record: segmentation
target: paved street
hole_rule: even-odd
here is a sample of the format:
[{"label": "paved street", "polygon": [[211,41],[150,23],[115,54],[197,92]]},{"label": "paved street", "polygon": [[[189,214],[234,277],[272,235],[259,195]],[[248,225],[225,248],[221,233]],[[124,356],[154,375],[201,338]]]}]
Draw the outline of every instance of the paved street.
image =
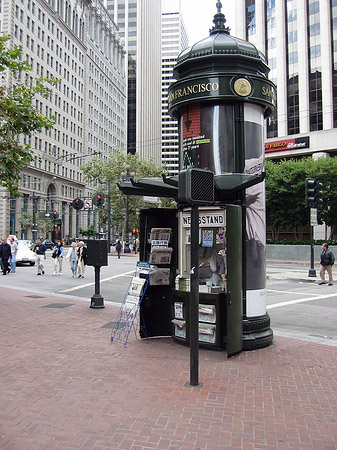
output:
[{"label": "paved street", "polygon": [[[267,309],[270,316],[274,334],[287,337],[293,337],[319,343],[326,343],[337,346],[337,329],[336,325],[337,309],[337,285],[332,287],[317,285],[319,277],[319,265],[316,266],[317,278],[308,278],[309,263],[293,262],[267,261]],[[5,277],[0,276],[0,286],[10,286],[39,294],[47,293],[60,296],[89,301],[94,293],[95,288],[93,267],[87,267],[84,279],[72,278],[69,263],[64,260],[63,277],[53,276],[53,261],[50,250],[46,260],[46,274],[42,277],[36,277],[37,267],[19,266],[16,273]],[[138,255],[132,254],[123,254],[119,260],[115,254],[109,255],[109,267],[101,267],[101,292],[105,303],[120,304],[123,300],[138,259]],[[337,281],[337,272],[334,277]]]},{"label": "paved street", "polygon": [[[0,450],[104,449],[109,450],[223,450],[337,450],[337,360],[336,333],[328,320],[336,316],[336,287],[317,286],[312,280],[306,280],[306,271],[288,264],[275,271],[268,270],[268,307],[275,333],[273,345],[260,350],[242,353],[228,360],[225,352],[199,350],[199,378],[201,386],[189,387],[189,348],[178,344],[169,338],[138,340],[132,332],[126,347],[110,340],[111,322],[115,320],[124,289],[137,258],[129,256],[118,260],[112,256],[110,266],[103,271],[102,285],[114,303],[107,301],[104,309],[93,310],[88,307],[93,287],[93,276],[88,269],[85,280],[73,279],[68,275],[53,277],[47,262],[47,275],[38,278],[33,268],[26,267],[7,277],[1,277],[0,306],[0,377],[1,383]],[[88,297],[82,296],[86,289],[90,292]],[[312,327],[318,322],[318,333]],[[330,338],[323,338],[326,329]]]},{"label": "paved street", "polygon": [[[0,274],[0,286],[5,286],[9,284],[14,287],[21,289],[26,289],[36,293],[43,293],[57,294],[63,296],[71,296],[89,300],[94,293],[95,289],[95,279],[94,268],[87,266],[84,279],[72,278],[69,261],[63,260],[63,276],[53,276],[54,266],[54,261],[51,257],[51,251],[48,251],[45,263],[45,275],[41,277],[37,277],[37,267],[25,265],[18,266],[16,273],[5,277]],[[135,268],[138,258],[134,253],[124,255],[123,253],[120,260],[115,254],[109,255],[109,265],[106,267],[101,267],[100,283],[102,295],[106,301],[120,303],[123,301],[124,295]]]}]

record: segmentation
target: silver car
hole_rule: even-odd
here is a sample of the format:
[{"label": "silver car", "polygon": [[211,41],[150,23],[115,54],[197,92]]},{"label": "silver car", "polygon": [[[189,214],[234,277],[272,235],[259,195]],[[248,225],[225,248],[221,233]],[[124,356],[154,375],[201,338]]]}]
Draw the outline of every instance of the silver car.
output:
[{"label": "silver car", "polygon": [[36,255],[33,251],[29,249],[27,245],[26,245],[21,242],[18,243],[18,248],[16,256],[16,264],[28,264],[32,266],[35,265],[36,259]]}]

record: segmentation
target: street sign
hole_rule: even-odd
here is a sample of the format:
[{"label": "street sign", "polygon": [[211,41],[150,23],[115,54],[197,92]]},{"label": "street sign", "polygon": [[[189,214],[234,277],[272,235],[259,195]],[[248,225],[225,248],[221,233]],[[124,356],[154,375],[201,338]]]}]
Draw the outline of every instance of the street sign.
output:
[{"label": "street sign", "polygon": [[317,208],[310,208],[310,218],[311,226],[316,226],[318,225],[317,214]]},{"label": "street sign", "polygon": [[92,200],[88,199],[89,200],[85,200],[84,204],[84,208],[87,209],[91,209],[92,207]]}]

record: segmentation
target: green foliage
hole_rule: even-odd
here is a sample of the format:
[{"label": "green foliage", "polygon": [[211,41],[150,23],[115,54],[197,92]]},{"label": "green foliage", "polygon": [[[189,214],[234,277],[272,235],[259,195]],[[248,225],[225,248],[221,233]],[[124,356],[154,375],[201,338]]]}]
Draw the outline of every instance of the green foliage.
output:
[{"label": "green foliage", "polygon": [[41,115],[34,106],[35,102],[35,98],[39,95],[46,98],[51,94],[50,88],[46,87],[45,82],[53,85],[58,81],[54,78],[35,78],[31,86],[27,86],[20,81],[31,69],[29,65],[25,62],[21,61],[22,51],[20,47],[8,48],[7,41],[11,40],[9,36],[0,35],[0,73],[8,70],[10,75],[5,85],[0,85],[0,185],[5,186],[13,196],[18,193],[17,188],[21,170],[28,165],[32,158],[32,151],[28,145],[20,145],[19,140],[20,134],[28,135],[34,132],[39,132],[45,129],[53,128],[54,122],[54,118]]},{"label": "green foliage", "polygon": [[[36,216],[35,220],[37,232],[38,237],[39,236],[45,236],[52,231],[53,225],[52,221],[48,218],[44,218]],[[32,213],[24,212],[21,216],[21,228],[26,231],[31,230],[32,230],[33,226],[33,215]]]},{"label": "green foliage", "polygon": [[[149,161],[141,160],[138,154],[125,154],[120,151],[115,151],[106,161],[97,157],[82,167],[85,179],[94,182],[97,186],[97,192],[102,192],[105,197],[105,201],[104,214],[108,215],[108,203],[107,199],[108,191],[108,182],[110,182],[111,208],[111,222],[113,227],[120,231],[125,229],[126,211],[126,197],[119,189],[117,184],[121,181],[121,174],[126,171],[126,167],[129,166],[129,174],[135,173],[134,178],[137,179],[148,177],[161,177],[164,172],[164,168],[156,166],[152,160]],[[129,196],[129,231],[133,228],[138,228],[139,224],[139,210],[150,207],[156,207],[156,204],[145,203],[142,196]],[[168,207],[167,205],[172,206],[173,202],[168,199],[162,199],[162,206]]]},{"label": "green foliage", "polygon": [[318,210],[318,215],[319,223],[323,223],[323,221],[334,229],[337,223],[337,158],[320,158],[316,160],[310,157],[301,159],[297,161],[290,159],[275,163],[270,160],[266,160],[266,205],[267,225],[271,226],[277,237],[277,230],[281,228],[287,230],[291,230],[308,225],[309,221],[309,209],[305,204],[305,182],[306,178],[313,178],[323,184],[323,190],[324,198],[323,205]]},{"label": "green foliage", "polygon": [[[283,240],[271,239],[267,239],[267,244],[288,245],[311,245],[311,241],[310,239],[296,240]],[[333,246],[337,245],[337,240],[323,240],[319,239],[321,240],[315,240],[313,241],[314,245],[321,245],[326,242],[329,246]]]},{"label": "green foliage", "polygon": [[80,235],[87,236],[88,238],[97,236],[96,235],[95,226],[92,224],[88,229],[84,229],[80,228],[79,231]]}]

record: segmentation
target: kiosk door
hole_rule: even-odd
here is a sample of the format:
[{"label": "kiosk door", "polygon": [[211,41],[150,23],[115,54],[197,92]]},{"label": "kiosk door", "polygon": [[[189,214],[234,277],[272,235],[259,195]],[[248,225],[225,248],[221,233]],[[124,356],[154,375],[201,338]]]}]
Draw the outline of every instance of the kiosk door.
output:
[{"label": "kiosk door", "polygon": [[226,205],[226,222],[227,236],[226,240],[227,246],[227,343],[226,348],[228,358],[240,352],[243,346],[243,327],[242,323],[243,315],[242,307],[243,301],[243,295],[242,288],[243,284],[242,255],[242,207],[235,205]]}]

